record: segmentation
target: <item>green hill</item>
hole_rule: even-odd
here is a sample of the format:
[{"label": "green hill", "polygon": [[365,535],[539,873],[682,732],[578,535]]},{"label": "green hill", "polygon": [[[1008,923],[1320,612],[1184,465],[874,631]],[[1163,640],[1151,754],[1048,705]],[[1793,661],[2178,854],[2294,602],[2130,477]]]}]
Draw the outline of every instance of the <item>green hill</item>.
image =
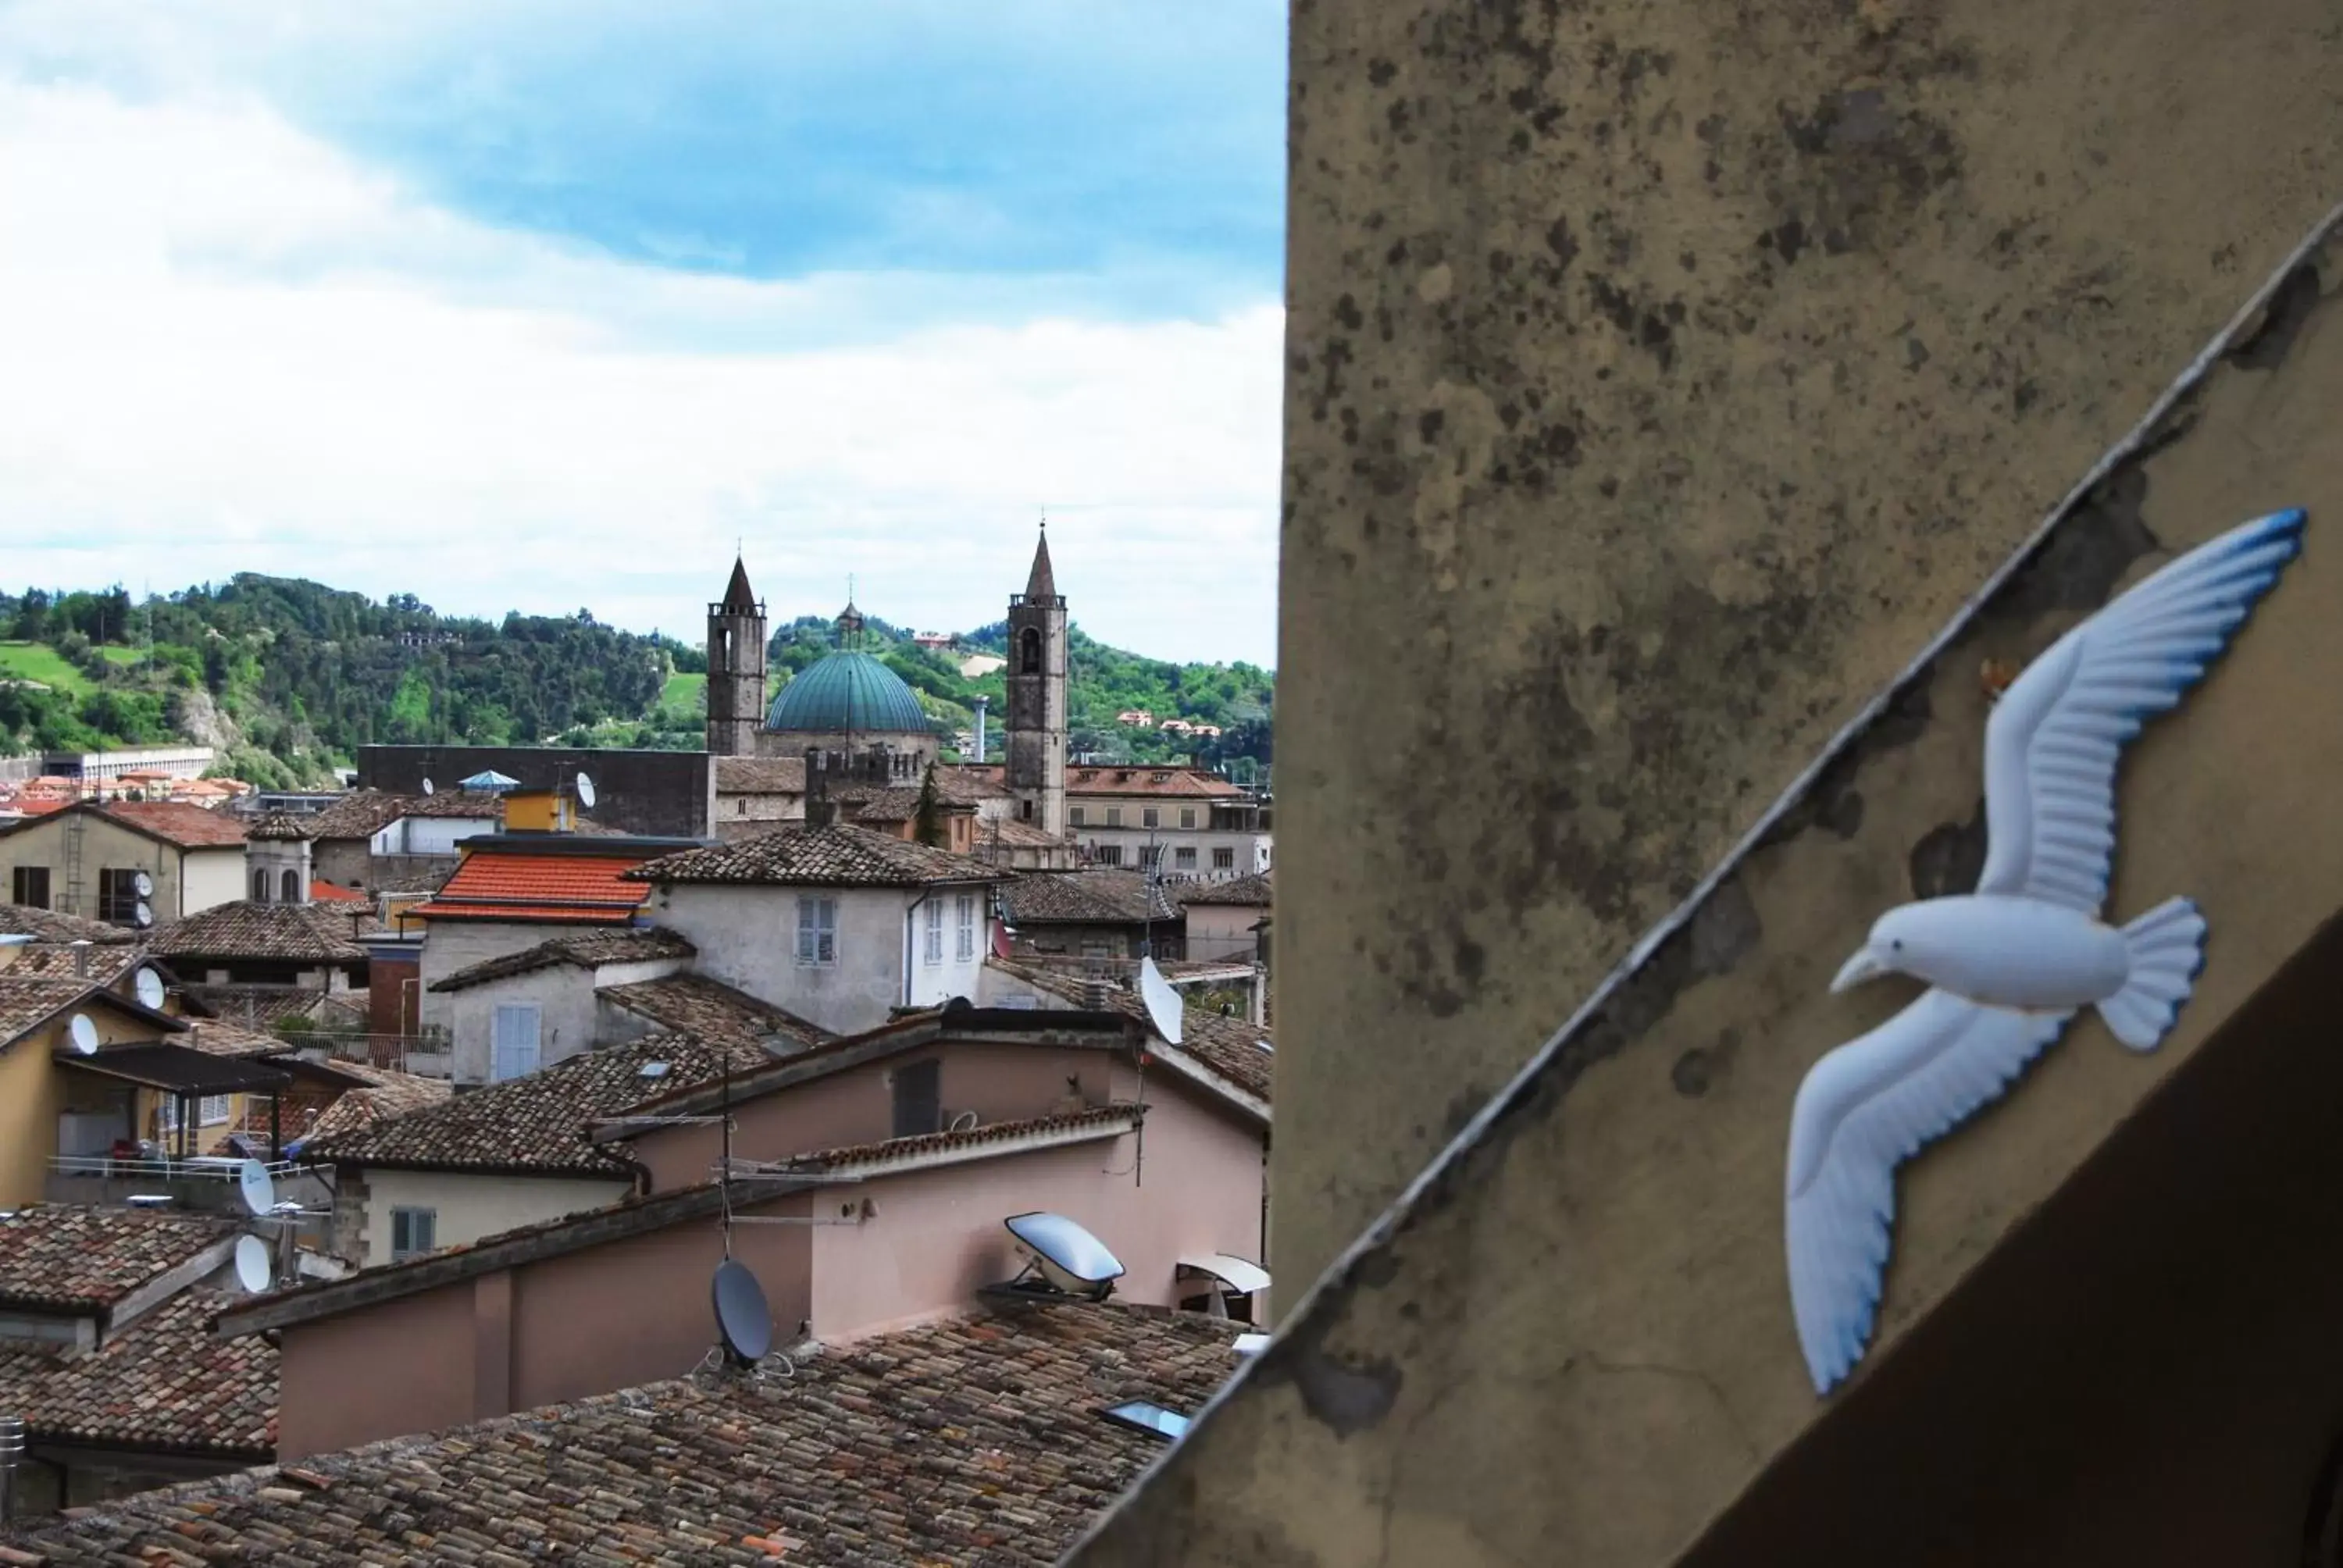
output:
[{"label": "green hill", "polygon": [[[699,648],[603,627],[586,609],[568,618],[507,616],[500,621],[442,616],[409,594],[377,600],[303,580],[245,575],[136,603],[124,591],[0,594],[0,751],[193,741],[220,750],[221,771],[273,788],[325,782],[366,743],[563,744],[695,749],[704,741],[705,658]],[[1268,761],[1273,675],[1249,664],[1178,664],[1144,658],[1092,641],[1076,627],[1071,637],[1070,709],[1074,750],[1107,760]],[[959,668],[971,651],[1006,652],[1003,624],[971,632],[951,654],[919,648],[902,629],[870,620],[865,643],[913,688],[932,720],[948,736],[971,727],[975,698],[989,697],[996,758],[1006,689],[999,672],[970,680]],[[804,617],[771,635],[770,690],[833,646],[830,623]],[[1115,714],[1133,708],[1222,729],[1210,740],[1117,724]]]}]

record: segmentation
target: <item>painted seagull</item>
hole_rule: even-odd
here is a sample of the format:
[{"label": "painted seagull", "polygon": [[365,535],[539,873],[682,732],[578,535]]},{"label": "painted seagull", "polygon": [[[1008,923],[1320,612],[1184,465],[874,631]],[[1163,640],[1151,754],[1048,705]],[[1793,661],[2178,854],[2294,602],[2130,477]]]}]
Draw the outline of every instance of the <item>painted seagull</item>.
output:
[{"label": "painted seagull", "polygon": [[1826,1054],[1808,1071],[1794,1103],[1786,1173],[1786,1237],[1793,1305],[1801,1346],[1818,1394],[1849,1373],[1870,1339],[1890,1245],[1896,1165],[1996,1098],[2083,1008],[2096,1007],[2117,1040],[2135,1051],[2153,1050],[2171,1028],[2201,966],[2206,923],[2190,900],[2173,898],[2119,929],[2101,922],[2114,844],[2114,785],[2119,749],[2148,716],[2175,708],[2298,551],[2306,514],[2297,508],[2251,521],[2176,559],[2060,638],[2002,693],[1987,723],[1985,762],[1988,852],[1976,895],[1935,898],[1888,911],[1831,983],[1834,993],[1889,972],[1916,977],[1932,988],[1879,1028]]}]

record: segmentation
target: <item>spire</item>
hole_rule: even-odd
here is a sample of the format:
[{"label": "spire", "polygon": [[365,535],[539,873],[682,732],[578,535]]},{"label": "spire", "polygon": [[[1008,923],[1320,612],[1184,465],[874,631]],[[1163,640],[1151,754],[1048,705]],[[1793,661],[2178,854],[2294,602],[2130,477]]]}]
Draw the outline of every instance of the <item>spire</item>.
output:
[{"label": "spire", "polygon": [[739,615],[751,615],[756,613],[756,600],[747,578],[743,559],[736,553],[736,561],[721,605],[724,613]]},{"label": "spire", "polygon": [[1025,596],[1028,603],[1047,603],[1057,598],[1051,564],[1047,546],[1046,525],[1044,520]]}]

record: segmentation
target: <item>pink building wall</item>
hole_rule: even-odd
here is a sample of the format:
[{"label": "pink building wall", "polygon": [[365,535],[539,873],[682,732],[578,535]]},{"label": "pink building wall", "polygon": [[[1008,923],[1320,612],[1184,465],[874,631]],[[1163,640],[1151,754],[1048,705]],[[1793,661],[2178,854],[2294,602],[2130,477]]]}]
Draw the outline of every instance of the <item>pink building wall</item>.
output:
[{"label": "pink building wall", "polygon": [[288,1328],[282,1334],[277,1454],[284,1462],[397,1434],[431,1431],[470,1420],[474,1407],[474,1288],[469,1280],[426,1293]]},{"label": "pink building wall", "polygon": [[[1075,1097],[1087,1107],[1135,1099],[1141,1089],[1137,1069],[1105,1050],[941,1040],[930,1048],[850,1070],[735,1106],[734,1150],[740,1158],[771,1159],[881,1141],[892,1135],[892,1072],[930,1059],[940,1059],[940,1093],[946,1120],[972,1110],[982,1123],[1030,1119],[1068,1109]],[[719,1156],[720,1131],[710,1125],[657,1128],[634,1139],[634,1156],[649,1170],[653,1193],[709,1181]]]}]

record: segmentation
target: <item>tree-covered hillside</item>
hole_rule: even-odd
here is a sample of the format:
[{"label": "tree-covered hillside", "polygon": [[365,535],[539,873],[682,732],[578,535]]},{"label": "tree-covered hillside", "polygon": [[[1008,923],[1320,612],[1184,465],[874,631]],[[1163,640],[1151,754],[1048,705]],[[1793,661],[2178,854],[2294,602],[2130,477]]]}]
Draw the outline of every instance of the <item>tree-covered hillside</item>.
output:
[{"label": "tree-covered hillside", "polygon": [[[409,594],[382,601],[306,581],[241,573],[231,580],[136,602],[124,591],[0,594],[0,751],[195,741],[220,750],[220,771],[273,788],[323,782],[367,742],[605,745],[695,749],[702,745],[706,663],[701,648],[603,627],[585,609],[565,618],[508,615],[500,622],[442,616]],[[1077,627],[1071,635],[1070,706],[1072,749],[1104,760],[1269,760],[1272,674],[1248,664],[1178,664],[1144,658],[1094,642]],[[972,654],[1006,655],[1005,624],[980,628],[950,651],[918,648],[906,631],[870,619],[864,644],[907,681],[947,737],[971,727],[976,697],[990,699],[990,754],[998,758],[1006,693],[1001,672],[961,675]],[[771,635],[770,690],[835,646],[830,622],[801,617]],[[1131,709],[1222,728],[1217,739],[1117,723]]]}]

